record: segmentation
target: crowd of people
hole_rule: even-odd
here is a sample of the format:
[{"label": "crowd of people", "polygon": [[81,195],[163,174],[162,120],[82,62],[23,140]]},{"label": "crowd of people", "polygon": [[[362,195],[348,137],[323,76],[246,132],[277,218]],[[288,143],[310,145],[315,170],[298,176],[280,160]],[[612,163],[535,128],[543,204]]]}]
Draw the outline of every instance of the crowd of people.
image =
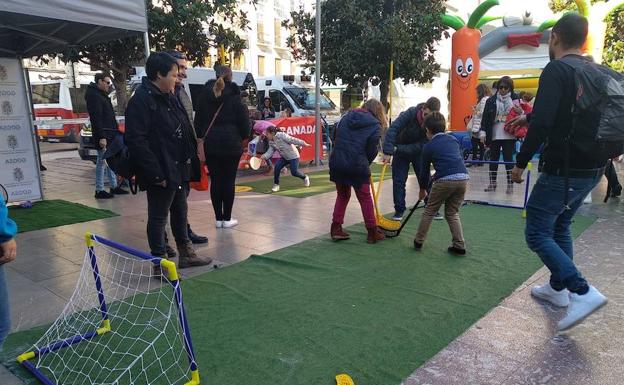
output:
[{"label": "crowd of people", "polygon": [[[592,59],[582,56],[582,48],[587,38],[588,20],[577,14],[566,14],[554,25],[549,43],[551,61],[544,69],[540,78],[538,93],[531,107],[532,95],[516,95],[511,77],[504,77],[496,81],[493,96],[486,85],[479,85],[473,118],[468,125],[473,145],[473,156],[482,160],[485,146],[489,147],[491,161],[498,161],[502,155],[506,169],[507,194],[513,193],[513,183],[523,183],[522,175],[529,162],[541,148],[542,171],[528,199],[525,237],[529,248],[536,253],[551,272],[550,282],[532,287],[531,294],[556,306],[567,307],[567,315],[558,323],[557,330],[563,331],[573,327],[607,302],[607,298],[587,282],[574,263],[573,242],[570,229],[574,215],[604,174],[609,159],[623,152],[622,141],[606,145],[595,138],[599,123],[595,115],[575,117],[572,113],[578,93],[574,72],[592,63]],[[419,199],[428,199],[413,243],[416,250],[422,250],[433,217],[443,203],[452,238],[448,251],[462,256],[467,253],[459,213],[469,179],[459,142],[445,131],[445,121],[435,100],[431,99],[426,103],[403,112],[386,133],[383,144],[384,162],[390,162],[392,157],[395,213],[394,219],[401,220],[405,207],[405,181],[410,164],[415,169],[420,187]],[[387,123],[383,106],[375,100],[369,100],[360,108],[350,112],[338,123],[334,148],[330,156],[330,179],[336,183],[337,196],[331,226],[331,238],[337,241],[348,239],[349,235],[342,227],[346,205],[353,187],[359,201],[368,233],[367,241],[374,244],[384,238],[376,223],[370,191],[370,165],[377,153],[378,142]],[[496,191],[498,162],[490,162],[490,180],[485,192]],[[515,147],[519,135],[527,135],[514,161]],[[432,178],[430,172],[431,165],[436,171]],[[612,164],[608,176],[613,179]]]},{"label": "crowd of people", "polygon": [[[527,206],[525,238],[529,248],[537,254],[552,274],[548,283],[532,287],[531,294],[556,306],[569,308],[567,314],[558,324],[559,331],[568,330],[607,302],[606,297],[588,283],[574,263],[573,243],[570,227],[577,210],[605,173],[610,158],[621,153],[622,147],[608,152],[593,136],[578,129],[571,133],[574,118],[571,112],[576,100],[575,72],[590,62],[580,51],[587,37],[588,24],[584,16],[567,13],[554,25],[549,43],[551,61],[542,71],[537,96],[515,94],[512,78],[504,77],[496,82],[493,91],[485,84],[478,85],[473,116],[468,125],[475,160],[483,160],[485,147],[489,147],[490,160],[505,160],[507,193],[513,192],[513,183],[522,183],[523,172],[535,154],[541,149],[542,171],[531,193]],[[146,76],[129,101],[126,111],[125,141],[136,164],[136,180],[140,189],[146,192],[148,204],[147,238],[152,255],[163,259],[177,254],[168,244],[165,228],[169,218],[181,268],[211,264],[211,259],[198,257],[191,243],[207,243],[208,239],[194,233],[188,223],[189,182],[200,179],[202,151],[210,173],[210,194],[217,228],[230,229],[239,223],[231,215],[235,198],[235,181],[244,141],[250,137],[252,128],[268,143],[261,157],[269,163],[277,151],[280,155],[274,167],[274,191],[279,191],[280,172],[288,163],[292,174],[309,187],[310,178],[299,170],[299,153],[297,147],[310,145],[288,135],[266,120],[276,117],[270,98],[264,99],[252,121],[228,66],[217,66],[215,79],[208,82],[201,93],[194,117],[191,101],[182,83],[185,76],[186,57],[177,51],[152,53],[145,64]],[[384,163],[392,165],[393,183],[394,219],[400,222],[405,211],[406,183],[410,167],[415,171],[419,185],[418,197],[427,202],[412,244],[417,251],[424,250],[428,230],[442,204],[451,235],[450,254],[467,255],[467,246],[459,214],[470,178],[458,139],[446,133],[446,119],[440,111],[440,100],[431,97],[425,102],[403,112],[389,127],[385,109],[380,101],[371,99],[342,117],[334,131],[334,142],[329,161],[330,180],[335,183],[336,195],[330,231],[331,239],[338,241],[351,238],[342,226],[353,188],[361,208],[369,243],[376,243],[386,238],[377,223],[370,183],[371,164],[382,149]],[[96,176],[96,198],[110,197],[103,187],[104,151],[118,128],[108,96],[110,77],[99,73],[86,96],[96,142],[99,146]],[[6,206],[0,202],[0,347],[9,329],[8,300],[3,266],[16,257],[15,224],[8,218]],[[490,163],[487,192],[497,190],[497,163]],[[527,126],[526,137],[514,161],[518,131]],[[108,174],[112,194],[128,193],[117,185],[115,175]],[[154,274],[162,274],[156,266]]]}]

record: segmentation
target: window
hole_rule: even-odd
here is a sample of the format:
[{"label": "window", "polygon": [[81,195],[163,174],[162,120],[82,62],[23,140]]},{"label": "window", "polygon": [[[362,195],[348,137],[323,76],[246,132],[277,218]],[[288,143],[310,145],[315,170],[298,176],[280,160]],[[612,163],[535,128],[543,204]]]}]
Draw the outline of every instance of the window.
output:
[{"label": "window", "polygon": [[85,98],[85,96],[88,85],[81,85],[80,88],[70,88],[69,90],[73,108],[73,112],[78,113],[88,113]]},{"label": "window", "polygon": [[278,113],[286,109],[286,108],[290,108],[292,112],[294,110],[282,92],[277,90],[270,90],[269,92],[269,96],[271,100],[273,106],[276,112]]},{"label": "window", "polygon": [[265,57],[263,56],[258,56],[258,76],[263,77],[261,76],[266,76],[265,71]]},{"label": "window", "polygon": [[258,21],[257,26],[257,39],[259,43],[267,43],[266,38],[264,24],[262,21]]},{"label": "window", "polygon": [[275,60],[275,75],[280,75],[282,74],[281,59],[277,58]]},{"label": "window", "polygon": [[[295,86],[288,86],[283,88],[291,97],[298,106],[303,109],[310,110],[315,110],[315,89],[311,88],[306,88]],[[335,104],[326,96],[321,89],[321,94],[320,105],[321,109],[326,110],[331,110],[335,108]]]},{"label": "window", "polygon": [[235,56],[234,55],[233,68],[235,70],[243,70],[245,66],[245,57],[244,53],[241,52],[239,55]]},{"label": "window", "polygon": [[31,86],[32,94],[33,104],[58,104],[60,101],[60,83],[54,83],[50,84],[35,84]]},{"label": "window", "polygon": [[276,47],[281,47],[285,44],[282,40],[281,27],[281,22],[279,19],[275,19],[274,22],[274,43]]}]

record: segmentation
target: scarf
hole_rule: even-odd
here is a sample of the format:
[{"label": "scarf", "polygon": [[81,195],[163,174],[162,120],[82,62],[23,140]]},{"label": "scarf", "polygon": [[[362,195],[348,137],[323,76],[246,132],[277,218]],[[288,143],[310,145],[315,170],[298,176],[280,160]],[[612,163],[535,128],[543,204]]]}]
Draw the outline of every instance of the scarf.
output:
[{"label": "scarf", "polygon": [[504,96],[497,92],[496,103],[497,107],[496,118],[496,122],[505,122],[508,115],[513,106],[513,102],[511,98],[511,93],[504,95]]}]

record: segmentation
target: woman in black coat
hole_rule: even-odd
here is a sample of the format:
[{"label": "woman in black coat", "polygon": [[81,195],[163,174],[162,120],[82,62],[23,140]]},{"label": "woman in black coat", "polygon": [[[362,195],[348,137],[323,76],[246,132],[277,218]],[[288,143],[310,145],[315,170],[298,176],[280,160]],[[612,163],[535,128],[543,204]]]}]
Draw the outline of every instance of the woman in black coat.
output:
[{"label": "woman in black coat", "polygon": [[[230,228],[237,225],[238,221],[232,218],[232,211],[235,193],[235,183],[238,166],[243,150],[242,142],[250,135],[249,113],[247,107],[243,104],[238,86],[232,82],[232,73],[229,67],[222,66],[217,68],[218,79],[209,81],[200,97],[194,121],[198,139],[205,137],[204,144],[204,149],[211,182],[210,192],[216,220],[216,228]],[[214,125],[210,126],[214,118]]]},{"label": "woman in black coat", "polygon": [[[202,259],[197,256],[192,248],[187,229],[187,212],[186,187],[191,178],[191,162],[196,153],[196,142],[191,130],[191,125],[186,112],[173,93],[178,73],[178,65],[176,59],[165,53],[156,52],[150,55],[146,63],[146,76],[130,99],[125,114],[125,141],[136,168],[136,178],[141,190],[146,190],[148,206],[147,236],[152,255],[162,258],[166,258],[166,247],[165,228],[169,215],[171,227],[179,253],[179,268],[210,264],[211,259]],[[155,265],[154,270],[155,275],[160,275],[160,265]]]},{"label": "woman in black coat", "polygon": [[[490,149],[490,160],[498,162],[502,151],[504,162],[513,162],[513,156],[515,151],[516,139],[513,135],[506,132],[504,128],[507,116],[514,107],[514,101],[519,99],[518,95],[514,92],[513,80],[507,76],[503,76],[497,83],[497,88],[495,93],[486,102],[481,122],[481,131],[485,131],[486,135],[486,143]],[[490,163],[490,182],[485,191],[490,192],[495,191],[497,187],[497,183],[498,163]],[[513,194],[513,184],[511,180],[511,171],[514,165],[510,163],[505,165],[507,172],[507,194]]]}]

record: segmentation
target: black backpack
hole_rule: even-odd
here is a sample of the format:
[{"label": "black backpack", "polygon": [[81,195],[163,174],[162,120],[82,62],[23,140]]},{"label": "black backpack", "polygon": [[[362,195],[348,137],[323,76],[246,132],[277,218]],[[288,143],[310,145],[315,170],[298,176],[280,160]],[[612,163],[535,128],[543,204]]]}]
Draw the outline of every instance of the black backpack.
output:
[{"label": "black backpack", "polygon": [[124,141],[124,135],[119,131],[114,137],[110,143],[109,143],[103,156],[109,168],[117,175],[122,177],[128,181],[130,185],[130,189],[133,194],[137,194],[137,188],[136,183],[133,182],[136,172],[134,164],[131,158],[129,150]]},{"label": "black backpack", "polygon": [[583,59],[573,56],[566,56],[560,60],[574,68],[575,78],[576,99],[572,110],[573,118],[573,126],[569,139],[581,141],[593,141],[599,156],[609,159],[621,155],[624,151],[624,75],[604,66],[599,65],[588,59]]},{"label": "black backpack", "polygon": [[575,102],[572,108],[572,128],[566,139],[565,159],[564,206],[569,209],[569,179],[570,143],[590,149],[594,159],[607,161],[624,153],[624,75],[596,63],[587,58],[570,55],[564,57],[560,60],[574,69],[574,76],[576,95]]}]

